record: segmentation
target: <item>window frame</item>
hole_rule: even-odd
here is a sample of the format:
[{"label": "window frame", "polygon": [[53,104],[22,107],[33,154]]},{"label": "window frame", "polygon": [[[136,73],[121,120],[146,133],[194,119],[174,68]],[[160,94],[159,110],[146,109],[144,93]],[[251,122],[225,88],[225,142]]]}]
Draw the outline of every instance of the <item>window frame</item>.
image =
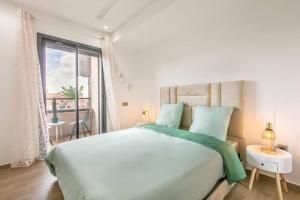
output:
[{"label": "window frame", "polygon": [[[94,56],[98,56],[98,70],[99,74],[98,81],[98,115],[99,113],[98,120],[98,126],[100,126],[99,132],[98,134],[107,132],[106,105],[105,82],[104,82],[102,53],[102,49],[97,47],[92,46],[76,42],[69,40],[56,37],[37,32],[37,48],[40,67],[43,94],[45,107],[46,110],[46,76],[45,47],[47,42],[55,44],[64,46],[65,48],[69,47],[75,50],[75,56],[76,62],[75,60],[76,70],[76,91],[78,91],[78,54],[84,52],[84,51],[88,52]],[[79,107],[78,98],[76,100],[76,122],[77,126],[76,127],[76,138],[79,139],[79,127],[78,123],[79,119],[79,111],[80,111]]]}]

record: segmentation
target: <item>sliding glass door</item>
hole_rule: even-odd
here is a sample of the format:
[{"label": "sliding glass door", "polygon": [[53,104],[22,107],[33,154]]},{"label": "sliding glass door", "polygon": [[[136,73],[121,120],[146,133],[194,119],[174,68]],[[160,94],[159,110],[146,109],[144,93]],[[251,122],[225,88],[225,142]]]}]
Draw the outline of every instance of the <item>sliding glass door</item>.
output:
[{"label": "sliding glass door", "polygon": [[38,45],[44,94],[47,116],[48,128],[51,139],[57,143],[76,138],[85,137],[103,132],[105,132],[105,115],[101,114],[105,112],[105,104],[102,73],[101,50],[97,48],[41,34],[38,34]]},{"label": "sliding glass door", "polygon": [[78,49],[78,72],[77,76],[78,84],[78,96],[79,96],[78,100],[79,118],[81,123],[79,125],[79,129],[87,130],[89,134],[91,133],[98,133],[100,130],[100,100],[99,102],[100,96],[100,82],[99,75],[100,77],[99,64],[99,55],[93,53],[85,49]]}]

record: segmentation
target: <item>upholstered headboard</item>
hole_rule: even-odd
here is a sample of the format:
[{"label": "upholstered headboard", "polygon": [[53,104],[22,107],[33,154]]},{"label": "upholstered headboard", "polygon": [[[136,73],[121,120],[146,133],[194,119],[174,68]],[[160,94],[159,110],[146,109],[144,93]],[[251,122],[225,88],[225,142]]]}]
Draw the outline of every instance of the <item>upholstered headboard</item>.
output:
[{"label": "upholstered headboard", "polygon": [[244,146],[245,146],[244,119],[245,105],[244,107],[245,100],[244,96],[245,90],[245,81],[234,81],[230,82],[222,82],[201,84],[187,85],[182,86],[160,87],[160,103],[175,103],[184,102],[185,104],[181,122],[181,129],[189,129],[192,122],[193,116],[193,107],[197,105],[210,106],[234,106],[234,111],[232,115],[228,131],[228,138],[239,141],[238,149],[239,149],[240,156],[244,161],[244,155],[245,151]]}]

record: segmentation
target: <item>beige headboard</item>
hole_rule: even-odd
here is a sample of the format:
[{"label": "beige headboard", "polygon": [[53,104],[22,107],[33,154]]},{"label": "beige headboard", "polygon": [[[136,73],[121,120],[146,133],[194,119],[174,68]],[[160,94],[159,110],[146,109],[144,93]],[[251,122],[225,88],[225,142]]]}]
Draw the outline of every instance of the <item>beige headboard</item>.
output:
[{"label": "beige headboard", "polygon": [[210,106],[234,106],[235,108],[233,113],[231,119],[228,131],[228,138],[239,141],[239,147],[238,147],[241,158],[244,160],[245,133],[244,132],[244,114],[245,108],[244,104],[245,83],[244,81],[234,81],[230,82],[223,82],[213,83],[199,84],[179,86],[165,87],[160,87],[160,103],[177,103],[184,102],[185,104],[181,124],[181,129],[189,129],[192,122],[193,116],[193,107],[197,105]]}]

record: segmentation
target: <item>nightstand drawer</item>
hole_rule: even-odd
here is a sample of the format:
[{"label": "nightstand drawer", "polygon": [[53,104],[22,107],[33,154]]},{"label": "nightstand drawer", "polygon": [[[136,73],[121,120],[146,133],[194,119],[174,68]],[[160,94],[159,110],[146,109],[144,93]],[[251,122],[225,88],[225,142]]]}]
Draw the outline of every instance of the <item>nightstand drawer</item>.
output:
[{"label": "nightstand drawer", "polygon": [[257,163],[258,162],[256,166],[261,169],[264,170],[273,172],[277,172],[278,170],[278,164],[273,162],[265,161],[259,161],[258,159]]},{"label": "nightstand drawer", "polygon": [[247,159],[248,163],[249,163],[253,166],[258,168],[264,170],[277,173],[278,171],[278,163],[270,161],[263,160],[259,159],[255,159],[255,158],[250,155],[252,154],[248,154]]}]

